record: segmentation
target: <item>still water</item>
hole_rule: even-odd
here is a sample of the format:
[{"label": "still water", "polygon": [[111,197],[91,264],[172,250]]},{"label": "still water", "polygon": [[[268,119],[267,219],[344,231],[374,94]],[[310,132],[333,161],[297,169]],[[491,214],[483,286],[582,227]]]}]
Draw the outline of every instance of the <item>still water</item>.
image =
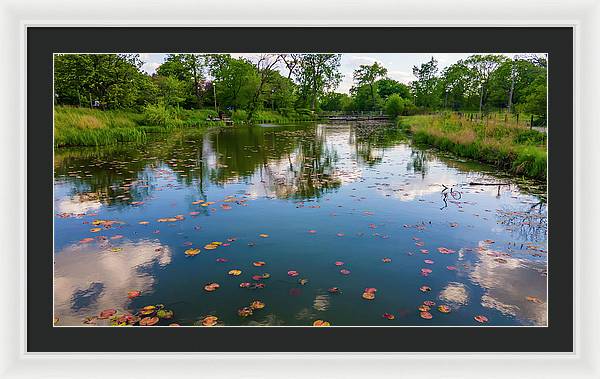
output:
[{"label": "still water", "polygon": [[[54,310],[56,326],[109,325],[117,323],[112,315],[155,316],[156,309],[138,313],[145,305],[164,307],[156,325],[198,325],[210,315],[207,324],[228,325],[310,325],[321,319],[334,326],[547,325],[547,223],[544,185],[499,174],[492,167],[465,161],[422,147],[413,146],[409,138],[393,128],[340,124],[308,124],[300,126],[261,125],[153,136],[145,145],[125,145],[95,149],[56,149],[54,194],[55,220]],[[257,300],[262,303],[252,309],[249,304]]]}]

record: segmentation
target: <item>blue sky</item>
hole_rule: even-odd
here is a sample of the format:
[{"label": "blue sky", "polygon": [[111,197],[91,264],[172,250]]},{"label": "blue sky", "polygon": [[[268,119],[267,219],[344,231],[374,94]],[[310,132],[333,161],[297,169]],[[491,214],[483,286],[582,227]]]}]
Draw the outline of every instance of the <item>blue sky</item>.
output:
[{"label": "blue sky", "polygon": [[[433,55],[438,61],[438,67],[441,69],[455,63],[459,60],[467,57],[473,53],[441,53],[437,54],[407,53],[386,53],[382,54],[368,53],[348,53],[342,55],[341,65],[340,69],[344,77],[337,91],[347,93],[353,84],[352,81],[353,71],[358,68],[361,64],[371,64],[377,61],[388,69],[388,77],[407,84],[414,79],[412,72],[412,67],[428,61]],[[145,63],[142,67],[143,70],[151,74],[155,72],[156,68],[163,62],[166,54],[150,53],[142,53],[141,58]],[[243,56],[251,60],[255,60],[257,54],[231,54],[237,57]],[[504,55],[513,57],[516,54],[508,53]]]}]

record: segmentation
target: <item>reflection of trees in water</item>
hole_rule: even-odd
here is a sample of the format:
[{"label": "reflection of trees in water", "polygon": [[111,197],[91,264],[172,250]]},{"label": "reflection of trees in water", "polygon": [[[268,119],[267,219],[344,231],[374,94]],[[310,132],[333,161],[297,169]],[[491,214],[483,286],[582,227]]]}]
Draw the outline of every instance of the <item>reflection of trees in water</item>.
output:
[{"label": "reflection of trees in water", "polygon": [[536,242],[546,242],[548,225],[547,220],[547,205],[541,202],[521,210],[502,209],[497,211],[497,216],[499,224],[503,225],[510,231],[517,234],[521,240]]},{"label": "reflection of trees in water", "polygon": [[322,192],[339,187],[340,183],[335,177],[335,163],[337,159],[335,151],[327,148],[325,135],[319,132],[319,128],[311,127],[299,129],[297,127],[269,128],[252,127],[230,130],[226,129],[208,136],[217,162],[210,171],[210,181],[221,184],[234,180],[244,179],[248,181],[256,175],[262,187],[267,194],[273,193],[278,197],[308,198],[321,196]]},{"label": "reflection of trees in water", "polygon": [[198,189],[200,198],[204,198],[207,180],[219,186],[228,182],[253,179],[254,175],[259,176],[262,184],[270,187],[267,192],[283,197],[305,198],[321,196],[323,192],[337,188],[342,184],[336,177],[335,163],[338,158],[335,150],[327,147],[325,133],[318,133],[314,125],[302,128],[294,127],[262,128],[252,127],[195,132],[184,132],[168,135],[157,135],[144,145],[127,144],[96,149],[57,149],[55,153],[55,174],[58,179],[70,183],[72,195],[86,194],[86,198],[93,198],[110,205],[126,205],[134,201],[142,201],[149,196],[162,176],[172,178],[178,183]]},{"label": "reflection of trees in water", "polygon": [[403,131],[390,125],[372,124],[362,125],[358,123],[350,134],[354,134],[355,148],[356,155],[359,160],[371,167],[381,163],[383,159],[386,149],[397,146],[400,142],[405,141],[407,137]]},{"label": "reflection of trees in water", "polygon": [[72,186],[70,192],[71,196],[84,194],[83,199],[94,199],[110,205],[135,201],[141,201],[150,194],[147,185],[153,176],[145,170],[147,163],[140,151],[133,149],[106,148],[108,149],[58,149],[55,153],[55,177],[68,182]]},{"label": "reflection of trees in water", "polygon": [[416,173],[420,173],[423,179],[425,177],[429,169],[428,164],[429,160],[429,156],[427,152],[422,150],[417,150],[411,149],[410,159],[407,165],[407,170],[411,170]]}]

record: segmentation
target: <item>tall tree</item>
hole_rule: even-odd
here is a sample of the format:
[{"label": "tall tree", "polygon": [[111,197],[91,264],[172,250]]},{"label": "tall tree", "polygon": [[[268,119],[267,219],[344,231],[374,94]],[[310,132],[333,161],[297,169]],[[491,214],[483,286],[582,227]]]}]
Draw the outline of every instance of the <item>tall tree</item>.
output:
[{"label": "tall tree", "polygon": [[431,108],[436,106],[438,101],[436,90],[438,87],[438,82],[437,71],[438,73],[437,61],[433,56],[431,60],[418,66],[413,66],[413,74],[417,79],[411,83],[411,85],[415,99],[415,105],[425,107]]},{"label": "tall tree", "polygon": [[480,100],[479,101],[479,112],[482,111],[486,96],[489,92],[489,84],[491,76],[501,63],[507,60],[505,56],[489,54],[487,55],[473,55],[467,58],[463,63],[472,71],[473,76],[479,87]]},{"label": "tall tree", "polygon": [[280,55],[274,54],[261,54],[257,59],[255,66],[258,73],[259,81],[253,97],[249,105],[248,119],[251,120],[262,96],[265,88],[276,76],[276,67],[282,58]]},{"label": "tall tree", "polygon": [[378,62],[375,62],[371,65],[360,65],[358,69],[354,71],[353,77],[355,82],[359,86],[368,85],[371,93],[372,105],[374,110],[376,106],[374,84],[377,80],[386,76],[387,74],[387,69],[379,64]]},{"label": "tall tree", "polygon": [[301,93],[304,98],[310,102],[310,106],[313,111],[316,109],[317,102],[320,96],[329,91],[336,89],[341,80],[342,76],[339,70],[341,62],[341,54],[302,54],[299,58],[296,74],[296,79],[299,84]]},{"label": "tall tree", "polygon": [[206,64],[205,61],[205,56],[201,54],[168,54],[164,63],[159,66],[157,70],[157,75],[173,77],[186,83],[191,90],[197,107],[201,107],[202,105],[204,74]]}]

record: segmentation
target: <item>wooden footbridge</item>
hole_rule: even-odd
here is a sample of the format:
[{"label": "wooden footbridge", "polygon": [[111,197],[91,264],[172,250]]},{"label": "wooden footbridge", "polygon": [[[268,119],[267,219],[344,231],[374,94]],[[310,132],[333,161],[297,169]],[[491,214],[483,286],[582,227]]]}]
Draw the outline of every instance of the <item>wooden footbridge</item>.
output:
[{"label": "wooden footbridge", "polygon": [[323,115],[321,119],[327,120],[333,122],[340,121],[344,122],[355,121],[388,121],[389,117],[386,115],[374,115],[352,114],[346,115]]}]

